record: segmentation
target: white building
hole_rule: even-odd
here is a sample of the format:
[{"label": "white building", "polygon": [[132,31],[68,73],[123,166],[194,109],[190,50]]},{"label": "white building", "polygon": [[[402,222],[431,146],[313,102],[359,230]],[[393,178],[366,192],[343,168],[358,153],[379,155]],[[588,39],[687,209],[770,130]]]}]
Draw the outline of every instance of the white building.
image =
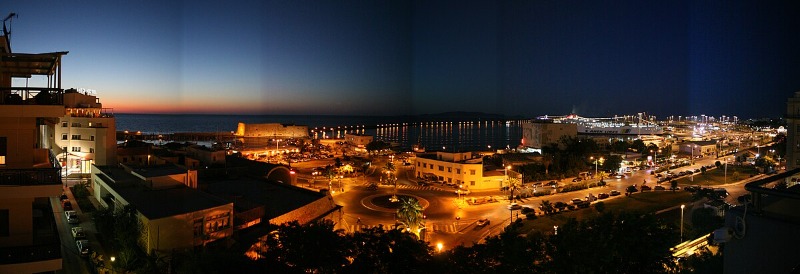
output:
[{"label": "white building", "polygon": [[435,153],[417,154],[416,160],[415,173],[418,178],[435,178],[437,181],[459,185],[463,188],[475,190],[480,189],[499,189],[504,186],[504,175],[502,172],[490,171],[484,172],[482,160],[479,156],[473,156],[471,152],[454,153],[444,152],[437,152]]},{"label": "white building", "polygon": [[116,165],[116,138],[115,119],[111,110],[103,108],[97,97],[86,92],[80,92],[74,89],[65,90],[64,97],[65,115],[60,117],[55,129],[55,143],[54,150],[58,152],[58,157],[62,164],[66,167],[67,173],[91,173],[91,164],[104,165]]}]

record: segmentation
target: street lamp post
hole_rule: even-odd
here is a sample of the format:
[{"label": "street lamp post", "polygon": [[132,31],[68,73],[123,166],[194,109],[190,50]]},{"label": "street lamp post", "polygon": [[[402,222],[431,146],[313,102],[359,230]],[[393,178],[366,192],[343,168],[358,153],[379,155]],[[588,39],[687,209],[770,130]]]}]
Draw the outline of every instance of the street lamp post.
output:
[{"label": "street lamp post", "polygon": [[683,203],[680,208],[681,208],[681,218],[680,235],[680,241],[682,244],[683,240],[683,232],[684,214],[684,210],[685,206]]}]

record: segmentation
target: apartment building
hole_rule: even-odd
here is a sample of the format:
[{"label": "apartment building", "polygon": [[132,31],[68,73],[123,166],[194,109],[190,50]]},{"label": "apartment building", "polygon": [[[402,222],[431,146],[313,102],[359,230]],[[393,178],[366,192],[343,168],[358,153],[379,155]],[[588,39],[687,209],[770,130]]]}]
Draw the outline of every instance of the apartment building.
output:
[{"label": "apartment building", "polygon": [[504,186],[504,177],[502,173],[490,172],[485,172],[483,168],[482,158],[469,152],[461,152],[455,153],[438,151],[434,153],[421,153],[416,156],[415,174],[419,178],[431,179],[448,184],[453,184],[458,185],[462,188],[475,190],[480,189],[498,189]]},{"label": "apartment building", "polygon": [[[61,168],[50,148],[54,126],[64,113],[63,98],[63,91],[60,87],[60,70],[61,58],[68,52],[58,52],[35,54],[13,53],[5,30],[0,38],[0,113],[0,185],[2,189],[0,193],[0,273],[43,273],[59,271],[62,267],[61,241],[57,227],[57,219],[62,215],[54,212],[62,210],[56,197],[62,193]],[[53,80],[45,87],[30,87],[22,80],[32,77],[46,77]]]},{"label": "apartment building", "polygon": [[65,113],[61,116],[55,129],[55,147],[60,152],[58,156],[67,173],[91,173],[90,168],[92,164],[103,165],[113,165],[117,163],[116,152],[116,137],[115,118],[111,109],[103,108],[98,98],[89,91],[81,91],[74,89],[69,89],[64,92],[64,99]]}]

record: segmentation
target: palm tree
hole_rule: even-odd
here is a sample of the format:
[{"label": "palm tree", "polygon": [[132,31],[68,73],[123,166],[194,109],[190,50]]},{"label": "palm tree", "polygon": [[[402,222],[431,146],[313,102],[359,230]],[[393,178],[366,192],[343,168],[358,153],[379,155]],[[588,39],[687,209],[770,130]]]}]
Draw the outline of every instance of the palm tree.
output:
[{"label": "palm tree", "polygon": [[387,173],[387,182],[390,184],[394,184],[394,193],[392,197],[391,196],[391,201],[396,202],[397,200],[396,194],[397,192],[397,186],[396,182],[397,182],[395,175],[396,168],[392,162],[387,162],[385,166],[383,167],[382,167],[385,173]]},{"label": "palm tree", "polygon": [[508,180],[509,180],[510,200],[512,203],[514,200],[514,191],[519,189],[521,186],[521,179],[515,176],[509,176]]},{"label": "palm tree", "polygon": [[419,232],[420,224],[422,224],[422,213],[423,209],[418,200],[413,198],[409,198],[405,199],[401,199],[401,206],[397,209],[397,214],[399,221],[405,225],[412,233],[419,237]]},{"label": "palm tree", "polygon": [[330,191],[332,187],[332,183],[337,174],[337,169],[331,166],[327,166],[324,171],[323,174],[329,181],[329,189]]}]

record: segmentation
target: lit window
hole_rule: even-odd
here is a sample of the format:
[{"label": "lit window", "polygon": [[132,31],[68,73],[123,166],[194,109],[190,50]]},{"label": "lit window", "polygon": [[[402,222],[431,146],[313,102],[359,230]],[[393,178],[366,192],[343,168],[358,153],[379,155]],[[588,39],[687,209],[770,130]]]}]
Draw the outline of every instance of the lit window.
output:
[{"label": "lit window", "polygon": [[72,147],[72,150],[70,151],[75,152],[79,152],[81,151],[81,147]]},{"label": "lit window", "polygon": [[0,137],[0,165],[4,165],[6,164],[7,148],[7,137]]},{"label": "lit window", "polygon": [[67,127],[68,125],[68,123],[66,122],[62,122],[62,127]]}]

